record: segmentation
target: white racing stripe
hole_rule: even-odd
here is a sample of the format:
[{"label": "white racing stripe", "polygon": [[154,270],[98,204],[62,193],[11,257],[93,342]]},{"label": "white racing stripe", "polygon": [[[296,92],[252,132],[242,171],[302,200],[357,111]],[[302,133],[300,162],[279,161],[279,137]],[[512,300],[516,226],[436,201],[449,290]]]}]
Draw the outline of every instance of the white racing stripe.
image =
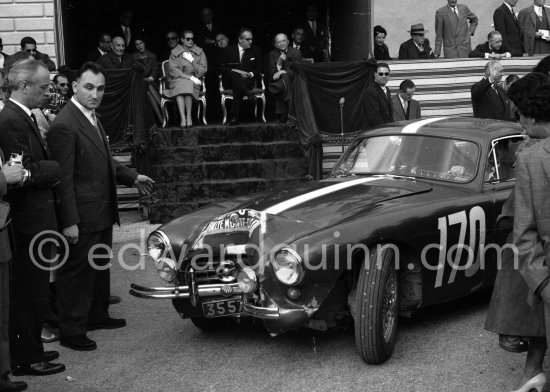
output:
[{"label": "white racing stripe", "polygon": [[403,128],[402,133],[408,133],[413,134],[417,132],[420,128],[428,124],[448,118],[449,117],[435,117],[437,118],[432,118],[418,121],[408,125]]},{"label": "white racing stripe", "polygon": [[365,183],[380,179],[371,177],[369,178],[362,178],[339,183],[319,189],[303,195],[298,196],[275,205],[262,212],[272,214],[277,214],[301,204],[305,203],[316,198],[348,188]]}]

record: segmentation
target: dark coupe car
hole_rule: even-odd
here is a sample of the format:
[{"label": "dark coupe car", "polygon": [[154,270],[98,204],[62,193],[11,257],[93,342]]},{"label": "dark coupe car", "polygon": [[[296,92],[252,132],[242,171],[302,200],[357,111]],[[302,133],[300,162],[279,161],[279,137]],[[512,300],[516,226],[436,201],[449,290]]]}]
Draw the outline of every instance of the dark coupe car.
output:
[{"label": "dark coupe car", "polygon": [[390,124],[361,134],[355,139],[326,179],[307,183],[279,192],[268,192],[221,202],[176,219],[155,230],[148,238],[148,253],[155,263],[162,279],[170,283],[168,288],[149,288],[132,285],[131,294],[144,298],[170,298],[179,314],[204,330],[219,328],[227,318],[249,316],[262,319],[266,329],[274,335],[304,327],[325,330],[347,322],[354,322],[357,350],[366,363],[383,363],[392,353],[399,316],[409,316],[419,308],[456,299],[492,285],[500,255],[497,217],[514,184],[515,152],[523,140],[521,127],[514,123],[466,118],[435,118],[419,121]]}]

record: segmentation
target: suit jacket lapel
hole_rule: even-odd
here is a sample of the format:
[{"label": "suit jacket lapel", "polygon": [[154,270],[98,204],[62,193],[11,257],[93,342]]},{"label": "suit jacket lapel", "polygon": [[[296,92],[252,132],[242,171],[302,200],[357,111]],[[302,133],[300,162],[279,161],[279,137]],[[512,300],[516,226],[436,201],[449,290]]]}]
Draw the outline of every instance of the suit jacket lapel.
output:
[{"label": "suit jacket lapel", "polygon": [[18,115],[22,117],[26,123],[30,126],[33,132],[41,145],[47,159],[49,159],[50,155],[45,142],[36,123],[32,119],[31,117],[27,115],[24,110],[14,103],[7,99],[6,104],[7,105],[11,106],[13,110],[15,110]]},{"label": "suit jacket lapel", "polygon": [[534,26],[536,27],[537,21],[537,17],[536,13],[534,9],[534,6],[531,6],[530,15]]},{"label": "suit jacket lapel", "polygon": [[106,158],[108,158],[108,154],[105,148],[103,141],[99,139],[96,129],[94,127],[82,112],[71,101],[66,105],[71,105],[70,107],[73,112],[74,117],[76,118],[79,123],[78,131],[88,138],[97,148],[102,154]]}]

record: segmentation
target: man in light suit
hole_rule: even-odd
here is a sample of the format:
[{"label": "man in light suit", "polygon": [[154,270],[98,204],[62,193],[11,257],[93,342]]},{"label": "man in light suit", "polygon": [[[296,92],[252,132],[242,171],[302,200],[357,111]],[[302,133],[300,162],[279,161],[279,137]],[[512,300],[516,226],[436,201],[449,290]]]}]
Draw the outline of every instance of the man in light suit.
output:
[{"label": "man in light suit", "polygon": [[268,60],[269,64],[269,91],[276,97],[276,109],[277,121],[281,123],[286,123],[288,119],[288,107],[291,96],[291,85],[294,75],[291,65],[302,61],[302,55],[300,50],[289,47],[289,41],[286,35],[281,33],[275,36],[275,48],[269,54]]},{"label": "man in light suit", "polygon": [[419,102],[413,99],[412,98],[415,92],[416,86],[412,80],[406,79],[400,84],[400,88],[397,94],[393,95],[392,99],[393,121],[398,121],[414,119],[421,119],[421,110]]},{"label": "man in light suit", "polygon": [[141,175],[115,162],[111,155],[104,129],[95,114],[95,109],[100,105],[105,89],[105,79],[100,66],[92,62],[86,62],[79,70],[73,83],[74,95],[52,122],[48,135],[48,143],[52,156],[61,166],[58,213],[60,227],[69,245],[67,260],[57,271],[57,285],[60,338],[60,344],[73,350],[88,351],[96,349],[96,343],[85,335],[87,331],[97,329],[112,329],[124,327],[126,323],[124,319],[111,318],[108,311],[109,301],[109,267],[110,259],[107,253],[112,244],[112,225],[119,222],[116,187],[117,183],[136,187],[147,194],[153,182],[149,177]]},{"label": "man in light suit", "polygon": [[362,102],[364,119],[363,129],[366,129],[387,123],[393,122],[393,113],[391,95],[391,91],[386,86],[390,77],[390,70],[388,64],[384,63],[377,63],[374,75],[374,82],[371,82],[365,91]]},{"label": "man in light suit", "polygon": [[[534,4],[521,10],[518,15],[518,19],[520,27],[523,33],[523,46],[524,52],[531,56],[535,54],[546,54],[550,53],[550,34],[547,33],[550,28],[550,9],[544,5],[546,0],[534,0]],[[546,30],[546,34],[542,32]]]},{"label": "man in light suit", "polygon": [[471,87],[471,97],[474,115],[477,118],[485,118],[501,120],[512,120],[509,100],[506,93],[500,85],[503,73],[503,67],[499,61],[491,60],[485,66],[485,77]]},{"label": "man in light suit", "polygon": [[518,0],[504,0],[503,4],[495,10],[493,15],[494,29],[500,33],[501,33],[503,41],[503,45],[507,47],[511,52],[523,53],[523,48],[521,30],[518,19],[513,7],[517,4]]},{"label": "man in light suit", "polygon": [[443,45],[444,58],[466,58],[471,50],[471,45],[470,36],[473,36],[478,24],[478,19],[476,15],[470,11],[467,5],[457,4],[457,0],[447,0],[448,4],[436,11],[435,20],[435,27],[436,35],[434,55],[439,58]]}]

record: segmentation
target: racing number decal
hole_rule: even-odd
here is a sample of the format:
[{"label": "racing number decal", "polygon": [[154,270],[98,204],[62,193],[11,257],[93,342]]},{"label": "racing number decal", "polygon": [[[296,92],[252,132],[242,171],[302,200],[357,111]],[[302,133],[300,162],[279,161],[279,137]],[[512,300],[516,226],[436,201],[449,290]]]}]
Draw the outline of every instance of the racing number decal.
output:
[{"label": "racing number decal", "polygon": [[[440,233],[440,242],[439,246],[440,252],[435,284],[436,288],[442,286],[445,269],[447,263],[451,268],[448,284],[454,283],[457,271],[464,270],[466,277],[471,277],[479,270],[481,258],[481,253],[484,249],[486,237],[486,222],[484,210],[478,206],[474,206],[470,211],[468,216],[465,210],[442,217],[438,218],[438,229]],[[459,229],[458,242],[448,247],[448,226],[459,225]],[[467,264],[461,267],[460,263],[463,252],[467,252]],[[469,228],[469,240],[468,244],[465,243],[466,233]]]}]

